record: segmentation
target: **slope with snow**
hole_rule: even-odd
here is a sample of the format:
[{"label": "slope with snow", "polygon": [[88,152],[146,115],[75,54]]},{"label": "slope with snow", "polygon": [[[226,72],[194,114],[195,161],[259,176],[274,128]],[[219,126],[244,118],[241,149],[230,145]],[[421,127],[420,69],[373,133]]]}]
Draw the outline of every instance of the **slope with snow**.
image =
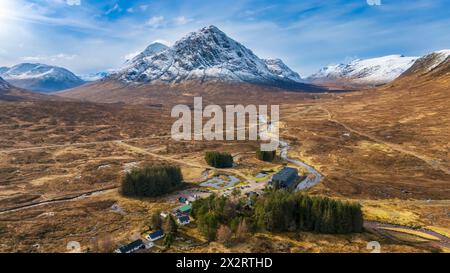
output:
[{"label": "slope with snow", "polygon": [[290,80],[297,82],[302,82],[302,80],[299,74],[290,69],[281,59],[263,59],[266,64],[270,72],[282,78]]},{"label": "slope with snow", "polygon": [[13,85],[21,88],[44,93],[52,92],[72,88],[83,84],[84,81],[68,70],[60,67],[53,66],[42,64],[23,63],[9,68],[2,68],[0,71],[0,76]]},{"label": "slope with snow", "polygon": [[243,82],[267,84],[294,84],[300,82],[300,77],[280,61],[266,61],[259,58],[249,49],[229,37],[215,26],[209,26],[189,34],[178,41],[171,48],[161,44],[152,44],[144,51],[131,60],[117,73],[111,77],[127,83],[179,83],[183,81],[196,81],[203,82],[210,81],[233,82]]},{"label": "slope with snow", "polygon": [[333,65],[322,68],[320,71],[312,75],[307,78],[309,81],[317,83],[338,82],[344,82],[348,84],[363,85],[372,86],[385,84],[394,80],[411,67],[418,58],[416,57],[406,57],[402,55],[390,55],[382,57],[362,60],[358,59],[346,64]]},{"label": "slope with snow", "polygon": [[450,61],[450,49],[446,49],[444,50],[436,51],[426,55],[418,59],[402,76],[408,75],[412,74],[423,75],[431,73],[439,72],[440,69],[442,69],[444,64],[448,64]]}]

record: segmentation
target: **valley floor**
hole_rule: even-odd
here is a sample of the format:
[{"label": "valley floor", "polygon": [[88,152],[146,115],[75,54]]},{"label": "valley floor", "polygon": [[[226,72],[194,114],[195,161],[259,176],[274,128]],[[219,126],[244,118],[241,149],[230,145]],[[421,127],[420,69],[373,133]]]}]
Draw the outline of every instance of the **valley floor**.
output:
[{"label": "valley floor", "polygon": [[[201,182],[216,174],[231,174],[243,181],[239,186],[250,185],[252,190],[264,187],[264,181],[254,182],[255,175],[262,170],[281,168],[283,162],[266,163],[256,160],[254,152],[260,144],[253,142],[174,142],[169,136],[171,121],[168,108],[156,109],[138,106],[84,104],[80,106],[75,103],[61,110],[61,102],[37,103],[4,103],[0,108],[0,252],[65,252],[70,241],[80,242],[83,250],[104,251],[138,238],[145,232],[152,213],[156,210],[168,210],[181,206],[176,197],[182,194],[197,191]],[[374,107],[355,97],[364,95],[336,95],[313,98],[300,98],[281,104],[281,137],[290,143],[289,158],[302,160],[323,174],[322,182],[307,190],[311,194],[318,194],[360,202],[363,206],[366,230],[363,234],[345,235],[324,235],[304,232],[298,233],[258,233],[244,240],[235,240],[229,245],[208,242],[196,231],[195,222],[181,228],[181,234],[172,248],[166,249],[158,243],[151,251],[188,252],[370,252],[366,243],[378,240],[384,252],[418,252],[449,251],[450,221],[450,181],[447,140],[448,126],[447,119],[437,125],[421,115],[433,115],[425,110],[400,122],[389,115],[379,116],[374,114]],[[158,162],[170,162],[180,165],[189,187],[181,192],[154,199],[132,199],[122,197],[117,190],[124,173],[133,167]],[[234,155],[238,166],[227,170],[216,170],[207,166],[203,159],[206,150],[228,151]],[[114,205],[120,207],[120,211],[111,209]],[[300,172],[308,173],[308,169],[300,168]],[[420,138],[421,131],[428,133]]]}]

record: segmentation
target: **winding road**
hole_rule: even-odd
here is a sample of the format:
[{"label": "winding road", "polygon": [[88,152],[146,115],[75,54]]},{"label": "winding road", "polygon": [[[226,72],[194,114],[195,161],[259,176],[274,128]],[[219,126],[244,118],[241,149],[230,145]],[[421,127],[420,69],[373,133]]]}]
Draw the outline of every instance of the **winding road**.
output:
[{"label": "winding road", "polygon": [[433,237],[437,238],[439,240],[427,240],[432,246],[444,248],[450,248],[450,238],[443,235],[434,231],[424,228],[413,228],[406,226],[393,224],[385,223],[374,221],[364,221],[364,227],[366,230],[373,231],[385,237],[387,237],[393,240],[403,242],[403,241],[395,237],[392,233],[399,233],[408,234],[415,237],[422,238],[420,236],[396,230],[389,230],[389,228],[398,228],[415,232],[420,232]]}]

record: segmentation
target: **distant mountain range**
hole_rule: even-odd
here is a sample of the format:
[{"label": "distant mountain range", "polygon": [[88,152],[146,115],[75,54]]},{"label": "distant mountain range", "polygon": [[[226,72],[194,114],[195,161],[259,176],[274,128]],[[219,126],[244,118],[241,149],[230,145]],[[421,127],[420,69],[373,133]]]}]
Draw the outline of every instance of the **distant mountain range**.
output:
[{"label": "distant mountain range", "polygon": [[104,71],[100,72],[87,74],[78,75],[78,77],[87,82],[91,82],[95,81],[100,80],[107,77],[113,73],[112,71]]},{"label": "distant mountain range", "polygon": [[241,83],[262,85],[286,89],[295,89],[299,91],[313,91],[318,92],[330,89],[354,89],[367,88],[386,84],[391,82],[412,70],[432,70],[448,59],[450,50],[437,51],[423,57],[406,57],[402,55],[392,55],[369,59],[358,59],[345,64],[331,65],[323,68],[305,79],[291,69],[280,59],[261,59],[243,45],[229,37],[215,26],[209,26],[188,34],[170,47],[160,43],[152,43],[142,52],[125,62],[124,66],[118,69],[78,76],[64,68],[42,64],[23,63],[12,67],[0,67],[0,75],[4,80],[1,84],[5,85],[5,81],[14,86],[38,92],[47,93],[75,88],[88,82],[94,82],[98,81],[119,83],[125,86],[160,85],[177,85],[191,83],[198,84],[219,82],[229,84]]},{"label": "distant mountain range", "polygon": [[9,83],[17,87],[33,91],[44,93],[49,93],[79,86],[85,83],[83,80],[68,70],[60,67],[41,64],[22,63],[11,67],[0,67],[0,76]]}]

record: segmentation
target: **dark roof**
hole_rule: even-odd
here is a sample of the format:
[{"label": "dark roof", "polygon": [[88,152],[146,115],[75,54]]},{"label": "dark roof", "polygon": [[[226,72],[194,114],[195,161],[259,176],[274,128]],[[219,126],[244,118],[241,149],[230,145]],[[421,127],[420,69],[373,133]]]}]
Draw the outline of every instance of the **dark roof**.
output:
[{"label": "dark roof", "polygon": [[158,230],[154,232],[149,235],[151,239],[157,238],[163,236],[164,234],[162,230]]},{"label": "dark roof", "polygon": [[277,181],[281,183],[284,187],[288,187],[297,180],[298,176],[298,170],[294,168],[286,167],[280,171],[274,175],[273,174],[272,181]]},{"label": "dark roof", "polygon": [[181,222],[189,222],[190,220],[188,216],[181,216],[177,218],[179,219],[178,220]]},{"label": "dark roof", "polygon": [[145,246],[142,240],[140,239],[139,239],[125,246],[120,247],[119,249],[121,253],[125,253],[130,252],[136,249],[136,248],[140,248],[144,246]]}]

